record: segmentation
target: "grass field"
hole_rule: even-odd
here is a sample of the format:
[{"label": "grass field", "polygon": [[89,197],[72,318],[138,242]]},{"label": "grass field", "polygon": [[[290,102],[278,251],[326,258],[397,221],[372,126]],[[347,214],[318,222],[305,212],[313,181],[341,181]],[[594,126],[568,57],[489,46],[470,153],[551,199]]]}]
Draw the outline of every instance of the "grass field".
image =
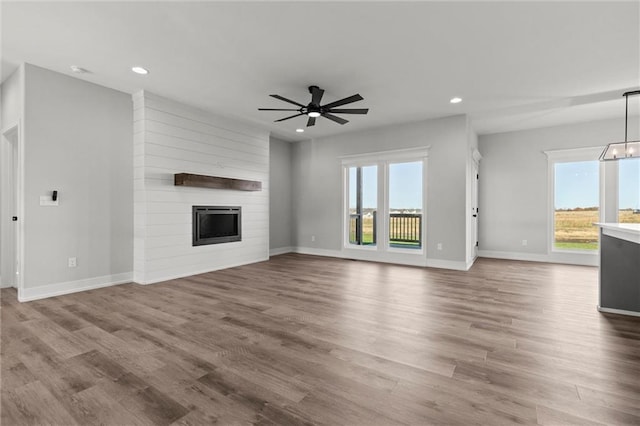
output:
[{"label": "grass field", "polygon": [[[373,244],[373,217],[365,217],[363,220],[363,244]],[[401,246],[409,248],[418,248],[421,246],[417,243],[413,242],[408,242],[392,241],[391,243],[395,246]],[[352,231],[350,237],[352,241],[355,240],[355,231]]]},{"label": "grass field", "polygon": [[[555,239],[554,244],[555,248],[565,249],[588,250],[597,250],[598,246],[598,228],[592,224],[599,221],[599,212],[594,210],[572,211],[566,211],[560,210],[555,212]],[[640,214],[635,214],[630,210],[620,210],[619,215],[619,222],[624,223],[640,223]]]},{"label": "grass field", "polygon": [[[369,217],[365,217],[363,220],[363,234],[362,238],[363,240],[363,244],[373,244],[373,218]],[[355,241],[355,228],[353,227],[355,222],[353,222],[350,232],[350,241]]]},{"label": "grass field", "polygon": [[[559,249],[576,250],[598,250],[598,228],[592,224],[599,221],[599,212],[595,210],[559,210],[555,212],[555,230],[554,247]],[[363,223],[363,244],[373,244],[373,218],[369,218],[365,217]],[[619,210],[619,222],[624,223],[640,223],[640,214],[634,214],[632,210]],[[416,243],[404,243],[408,246],[416,246]],[[396,242],[398,245],[403,243]]]}]

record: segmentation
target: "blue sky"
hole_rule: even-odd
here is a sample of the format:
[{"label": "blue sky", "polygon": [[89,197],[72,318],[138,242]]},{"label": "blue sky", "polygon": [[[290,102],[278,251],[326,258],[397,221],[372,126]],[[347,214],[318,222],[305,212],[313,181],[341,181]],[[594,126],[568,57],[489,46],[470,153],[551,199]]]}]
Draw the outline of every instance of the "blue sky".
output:
[{"label": "blue sky", "polygon": [[[555,199],[555,209],[569,209],[579,207],[588,207],[599,206],[599,161],[588,161],[586,162],[564,163],[557,163],[555,167],[555,182],[556,186]],[[618,161],[619,173],[619,209],[627,208],[640,209],[640,158],[636,159],[626,159]]]},{"label": "blue sky", "polygon": [[594,207],[599,205],[599,161],[588,161],[583,162],[559,163],[555,164],[555,209],[569,209],[579,207]]},{"label": "blue sky", "polygon": [[[555,207],[559,209],[569,209],[579,207],[593,207],[599,205],[599,161],[588,161],[587,162],[557,163],[555,167],[555,181],[556,185],[555,200]],[[391,164],[389,172],[390,205],[391,209],[408,209],[421,208],[422,202],[422,162],[417,162]],[[619,172],[619,208],[624,209],[629,208],[640,209],[640,158],[618,160]],[[377,208],[377,166],[363,167],[363,208]],[[352,189],[350,193],[350,204],[355,208],[355,168],[351,168],[351,177]]]},{"label": "blue sky", "polygon": [[[363,188],[363,208],[377,208],[377,166],[367,166],[362,168]],[[356,205],[356,167],[351,167],[349,170],[350,176],[349,180],[350,186],[349,195],[349,199],[350,208],[355,209]]]},{"label": "blue sky", "polygon": [[618,160],[619,170],[619,208],[623,209],[626,208],[640,209],[640,158],[634,159]]},{"label": "blue sky", "polygon": [[412,162],[410,163],[398,163],[389,165],[389,204],[391,209],[422,209],[422,162]]},{"label": "blue sky", "polygon": [[[395,163],[390,165],[389,170],[389,199],[391,209],[422,209],[422,162],[412,162],[410,163]],[[363,208],[377,208],[377,166],[363,167]],[[351,185],[350,196],[350,207],[355,208],[355,167],[350,168],[350,181]]]}]

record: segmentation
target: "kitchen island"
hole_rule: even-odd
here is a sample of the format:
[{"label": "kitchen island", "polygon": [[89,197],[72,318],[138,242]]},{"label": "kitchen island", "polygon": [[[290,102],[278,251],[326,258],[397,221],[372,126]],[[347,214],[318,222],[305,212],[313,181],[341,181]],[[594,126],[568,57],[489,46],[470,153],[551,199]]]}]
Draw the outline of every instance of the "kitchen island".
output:
[{"label": "kitchen island", "polygon": [[640,224],[610,223],[597,223],[600,229],[599,303],[598,310],[604,312],[629,315],[640,316]]}]

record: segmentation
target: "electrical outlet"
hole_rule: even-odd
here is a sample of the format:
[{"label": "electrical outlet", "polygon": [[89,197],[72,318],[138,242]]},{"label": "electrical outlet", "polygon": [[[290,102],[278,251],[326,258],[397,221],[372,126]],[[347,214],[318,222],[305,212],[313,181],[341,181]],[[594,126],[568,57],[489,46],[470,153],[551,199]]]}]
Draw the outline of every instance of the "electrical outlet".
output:
[{"label": "electrical outlet", "polygon": [[315,242],[316,238],[315,235],[312,235],[311,237],[311,241],[314,242]]},{"label": "electrical outlet", "polygon": [[75,257],[69,257],[68,260],[68,266],[69,268],[73,268],[77,267],[77,258]]},{"label": "electrical outlet", "polygon": [[437,246],[437,250],[441,251],[442,249],[443,251],[443,245],[442,243],[438,243]]},{"label": "electrical outlet", "polygon": [[526,240],[522,240],[522,246],[526,246],[528,245],[528,241],[525,239]]}]

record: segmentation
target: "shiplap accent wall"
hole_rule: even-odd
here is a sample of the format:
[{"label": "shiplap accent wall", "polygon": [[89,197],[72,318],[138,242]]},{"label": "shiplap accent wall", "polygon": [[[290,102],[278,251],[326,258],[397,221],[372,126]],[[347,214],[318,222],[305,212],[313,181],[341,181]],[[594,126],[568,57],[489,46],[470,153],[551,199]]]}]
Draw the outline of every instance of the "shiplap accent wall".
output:
[{"label": "shiplap accent wall", "polygon": [[[133,94],[134,112],[134,281],[142,285],[269,259],[269,132],[230,119],[217,117],[192,107],[144,91]],[[242,241],[196,247],[192,246],[192,205],[242,206]],[[180,172],[262,181],[262,191],[255,192],[174,186],[174,174]]]}]

